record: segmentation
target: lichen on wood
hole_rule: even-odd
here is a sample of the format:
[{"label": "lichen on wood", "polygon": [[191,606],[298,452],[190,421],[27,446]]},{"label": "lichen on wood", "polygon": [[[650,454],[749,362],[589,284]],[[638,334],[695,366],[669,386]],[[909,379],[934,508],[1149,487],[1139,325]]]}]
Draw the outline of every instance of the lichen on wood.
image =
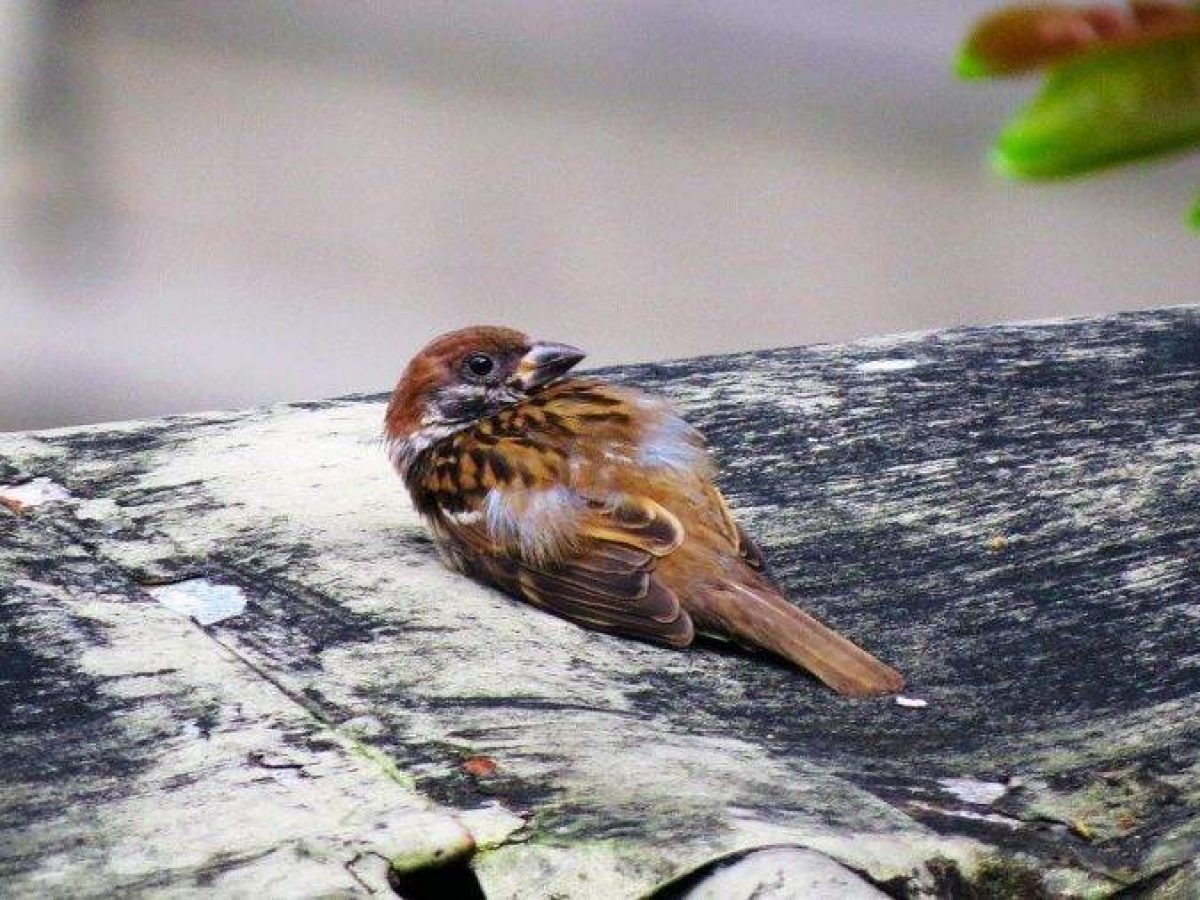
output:
[{"label": "lichen on wood", "polygon": [[[0,437],[0,469],[8,486],[44,479],[64,492],[17,515],[0,508],[0,579],[10,654],[0,664],[0,697],[19,725],[0,747],[9,778],[0,789],[0,879],[17,893],[271,889],[286,871],[306,888],[367,892],[379,859],[407,868],[465,858],[487,897],[644,895],[719,861],[781,845],[821,854],[889,894],[915,896],[1020,877],[1056,896],[1104,895],[1130,885],[1184,884],[1200,844],[1200,605],[1200,314],[1179,308],[1072,322],[980,328],[623,368],[606,374],[668,395],[710,439],[734,510],[760,541],[788,595],[906,673],[908,702],[843,700],[780,662],[712,643],[679,653],[582,630],[444,570],[378,444],[382,396]],[[161,603],[162,585],[196,581],[206,589],[175,608],[209,610],[205,598],[242,598],[201,623]]]}]

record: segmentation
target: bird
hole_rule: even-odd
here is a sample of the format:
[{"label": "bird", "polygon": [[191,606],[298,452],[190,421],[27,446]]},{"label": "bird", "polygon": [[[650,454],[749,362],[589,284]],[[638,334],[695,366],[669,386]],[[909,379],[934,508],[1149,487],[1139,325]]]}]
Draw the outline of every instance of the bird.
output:
[{"label": "bird", "polygon": [[760,549],[735,518],[714,482],[716,466],[700,434],[661,397],[572,372],[586,353],[568,344],[534,340],[506,326],[471,326],[436,337],[409,361],[389,399],[384,418],[384,440],[392,465],[400,475],[444,562],[452,569],[584,627],[673,648],[687,648],[699,633],[777,655],[811,674],[842,695],[862,697],[899,693],[905,683],[898,672],[788,601],[769,572]]}]

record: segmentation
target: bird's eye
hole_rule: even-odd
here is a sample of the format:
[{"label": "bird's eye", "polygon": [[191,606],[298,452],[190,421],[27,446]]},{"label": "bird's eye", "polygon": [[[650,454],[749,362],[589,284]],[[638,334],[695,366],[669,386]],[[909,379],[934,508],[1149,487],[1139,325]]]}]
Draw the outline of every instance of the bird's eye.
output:
[{"label": "bird's eye", "polygon": [[477,378],[481,378],[485,377],[491,373],[495,367],[495,363],[493,359],[487,355],[482,353],[473,353],[466,357],[463,363],[465,371],[471,376]]}]

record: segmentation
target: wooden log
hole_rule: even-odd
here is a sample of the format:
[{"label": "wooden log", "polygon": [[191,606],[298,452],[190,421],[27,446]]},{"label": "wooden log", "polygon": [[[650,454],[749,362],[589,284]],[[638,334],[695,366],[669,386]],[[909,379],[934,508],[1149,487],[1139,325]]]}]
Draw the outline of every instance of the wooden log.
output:
[{"label": "wooden log", "polygon": [[780,844],[824,855],[864,883],[897,897],[989,889],[997,896],[1104,896],[1135,884],[1140,891],[1200,891],[1200,405],[1200,312],[1186,307],[1092,320],[978,328],[632,367],[606,374],[670,396],[711,441],[735,512],[759,539],[788,595],[906,673],[908,700],[844,700],[774,660],[711,644],[680,653],[584,631],[442,569],[378,442],[383,396],[0,437],[0,588],[2,592],[0,878],[5,895],[245,892],[305,894],[383,890],[387,859],[403,892],[453,883],[491,897],[684,895],[742,856]]}]

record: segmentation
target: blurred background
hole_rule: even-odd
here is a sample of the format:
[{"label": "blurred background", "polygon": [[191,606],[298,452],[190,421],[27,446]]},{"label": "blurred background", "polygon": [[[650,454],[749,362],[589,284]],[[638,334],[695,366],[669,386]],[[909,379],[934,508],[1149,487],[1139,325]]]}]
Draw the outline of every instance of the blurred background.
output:
[{"label": "blurred background", "polygon": [[1200,242],[1181,225],[1198,173],[1188,159],[1046,186],[1015,185],[993,178],[984,159],[990,136],[1038,82],[971,85],[949,75],[954,50],[974,17],[997,4],[747,0],[460,0],[456,3],[238,0],[123,2],[0,0],[0,431],[388,389],[408,356],[439,331],[476,322],[503,323],[590,349],[595,364],[827,341],[948,325],[1095,313],[1194,302],[1200,278]]}]

